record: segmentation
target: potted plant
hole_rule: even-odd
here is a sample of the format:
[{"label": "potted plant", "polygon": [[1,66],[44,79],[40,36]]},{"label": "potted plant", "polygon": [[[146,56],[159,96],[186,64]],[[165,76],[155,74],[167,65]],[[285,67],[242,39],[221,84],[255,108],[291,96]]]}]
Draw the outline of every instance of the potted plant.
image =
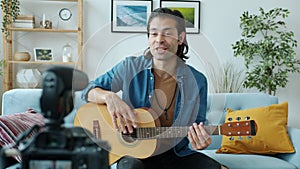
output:
[{"label": "potted plant", "polygon": [[244,90],[242,85],[244,80],[244,70],[243,70],[236,68],[235,62],[233,61],[227,61],[223,66],[217,67],[211,65],[207,75],[209,80],[210,85],[210,89],[212,93],[240,93]]},{"label": "potted plant", "polygon": [[251,14],[247,11],[242,14],[240,18],[240,27],[242,31],[241,35],[241,39],[232,44],[232,48],[234,51],[234,57],[243,56],[244,58],[246,69],[246,76],[243,85],[246,88],[256,88],[271,95],[276,95],[278,87],[284,88],[288,82],[288,74],[291,73],[300,72],[300,60],[295,57],[296,55],[295,49],[297,46],[297,42],[294,38],[294,33],[287,30],[286,24],[284,19],[287,18],[290,13],[287,9],[279,8],[275,8],[265,12],[263,8],[259,8],[259,14]]},{"label": "potted plant", "polygon": [[2,32],[4,32],[6,36],[6,38],[9,34],[8,30],[7,30],[9,25],[15,20],[20,13],[20,0],[1,0],[1,7],[3,16],[2,25]]},{"label": "potted plant", "polygon": [[4,60],[2,58],[0,61],[0,76],[4,75],[3,74],[3,70]]}]

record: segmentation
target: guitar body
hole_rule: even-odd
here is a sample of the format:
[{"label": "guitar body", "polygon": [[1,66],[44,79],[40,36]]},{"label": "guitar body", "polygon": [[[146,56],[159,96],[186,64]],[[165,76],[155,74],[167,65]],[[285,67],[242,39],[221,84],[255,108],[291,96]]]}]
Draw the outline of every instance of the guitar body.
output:
[{"label": "guitar body", "polygon": [[[124,134],[116,130],[113,126],[111,117],[107,109],[106,105],[101,105],[92,103],[88,103],[80,107],[75,116],[74,121],[74,126],[79,126],[88,129],[97,138],[106,141],[110,144],[109,157],[109,166],[124,156],[130,156],[141,159],[149,157],[161,151],[170,148],[169,143],[165,144],[167,140],[161,140],[165,138],[185,138],[189,130],[189,126],[160,127],[159,120],[157,120],[157,115],[150,109],[147,110],[142,108],[133,110],[138,113],[136,117],[138,126],[134,130],[133,134]],[[240,121],[239,120],[235,122],[229,122],[216,126],[204,126],[206,131],[211,135],[222,135],[229,136],[232,141],[237,136],[239,140],[244,136],[249,136],[248,139],[257,134],[257,125],[254,120]]]},{"label": "guitar body", "polygon": [[[110,144],[111,148],[109,152],[109,165],[113,164],[122,157],[127,155],[138,158],[145,158],[151,156],[155,151],[157,143],[157,139],[141,140],[135,140],[131,138],[127,137],[114,129],[111,118],[109,113],[107,110],[106,105],[102,105],[90,103],[88,103],[79,108],[76,114],[74,121],[74,126],[80,126],[85,128],[95,134],[93,122],[98,122],[100,131],[99,134],[100,135],[99,139],[106,141]],[[141,109],[134,109],[139,112],[137,117],[138,121],[138,127],[155,127],[155,123],[153,118],[151,114],[147,110]]]}]

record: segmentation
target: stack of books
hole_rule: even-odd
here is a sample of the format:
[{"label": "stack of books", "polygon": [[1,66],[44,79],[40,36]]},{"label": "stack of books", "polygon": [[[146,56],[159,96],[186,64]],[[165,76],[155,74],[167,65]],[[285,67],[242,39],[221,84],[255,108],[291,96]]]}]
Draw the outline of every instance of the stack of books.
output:
[{"label": "stack of books", "polygon": [[12,24],[13,27],[22,28],[34,28],[35,26],[35,17],[32,15],[19,15]]}]

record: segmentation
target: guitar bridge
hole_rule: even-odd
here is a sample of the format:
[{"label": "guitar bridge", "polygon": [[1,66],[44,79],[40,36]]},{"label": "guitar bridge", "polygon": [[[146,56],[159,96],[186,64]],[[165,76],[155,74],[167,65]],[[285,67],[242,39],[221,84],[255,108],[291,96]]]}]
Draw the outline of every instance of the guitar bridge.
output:
[{"label": "guitar bridge", "polygon": [[99,121],[97,120],[93,120],[93,134],[95,138],[100,139],[101,139],[100,128]]}]

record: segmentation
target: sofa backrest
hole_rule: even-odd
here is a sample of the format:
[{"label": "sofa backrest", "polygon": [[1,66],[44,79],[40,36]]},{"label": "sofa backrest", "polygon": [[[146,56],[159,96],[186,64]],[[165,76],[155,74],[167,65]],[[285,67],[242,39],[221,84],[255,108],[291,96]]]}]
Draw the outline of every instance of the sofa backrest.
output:
[{"label": "sofa backrest", "polygon": [[227,108],[229,108],[233,110],[241,110],[258,107],[267,106],[273,104],[277,104],[278,102],[278,97],[269,95],[264,93],[215,93],[213,94],[209,94],[208,96],[207,117],[207,123],[210,124],[223,124],[225,121],[225,117]]},{"label": "sofa backrest", "polygon": [[[278,103],[278,99],[277,97],[262,93],[217,93],[215,94],[209,94],[208,97],[207,116],[208,124],[223,124],[225,120],[225,115],[227,107],[233,110],[238,110],[252,108],[256,107],[265,106]],[[31,108],[41,113],[40,104],[40,98],[42,93],[42,89],[13,89],[8,91],[3,94],[2,103],[2,115],[12,114],[26,111],[28,107]],[[72,125],[75,114],[79,107],[85,103],[80,97],[81,93],[80,91],[75,92],[74,105],[74,109],[65,119],[66,125]]]},{"label": "sofa backrest", "polygon": [[[17,113],[24,112],[29,108],[36,110],[37,112],[41,112],[40,103],[40,98],[42,94],[42,89],[14,89],[7,91],[3,94],[2,99],[2,115],[5,115]],[[66,126],[73,125],[73,121],[75,114],[79,107],[85,103],[80,97],[81,97],[81,91],[77,91],[75,92],[74,103],[74,108],[72,112],[67,116],[65,118],[65,122]]]}]

